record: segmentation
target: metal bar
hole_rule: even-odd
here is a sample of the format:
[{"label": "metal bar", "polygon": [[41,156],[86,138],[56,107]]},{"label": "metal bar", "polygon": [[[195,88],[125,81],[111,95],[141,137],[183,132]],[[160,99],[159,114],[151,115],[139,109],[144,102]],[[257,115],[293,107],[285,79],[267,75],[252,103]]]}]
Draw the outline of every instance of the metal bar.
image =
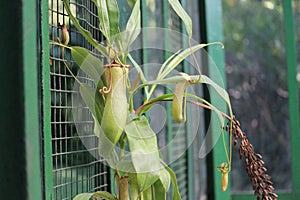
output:
[{"label": "metal bar", "polygon": [[41,16],[40,20],[41,32],[40,40],[41,42],[40,46],[42,50],[41,53],[41,64],[42,64],[41,68],[42,72],[41,71],[42,96],[41,94],[42,102],[42,114],[43,122],[42,120],[43,147],[42,151],[44,160],[43,161],[43,173],[44,181],[43,185],[44,189],[44,199],[48,200],[52,200],[52,192],[53,192],[52,188],[53,184],[52,167],[52,158],[51,153],[52,155],[51,126],[51,111],[50,80],[50,67],[49,69],[50,64],[49,41],[49,36],[48,5],[48,1],[40,1]]},{"label": "metal bar", "polygon": [[299,194],[300,192],[300,171],[299,173],[300,165],[300,160],[297,158],[300,152],[298,147],[300,140],[299,115],[299,111],[298,86],[296,78],[296,74],[297,61],[295,41],[294,19],[293,12],[292,4],[292,0],[283,0],[283,7],[285,26],[286,47],[287,57],[287,74],[289,97],[289,106],[291,139],[292,171],[292,182],[293,180],[292,188],[292,192]]},{"label": "metal bar", "polygon": [[[211,169],[207,169],[212,172],[213,182],[213,188],[211,188],[211,191],[215,200],[230,200],[230,186],[225,193],[221,191],[221,175],[216,169],[219,164],[224,161],[225,157],[224,150],[222,142],[220,138],[216,138],[217,133],[221,130],[216,123],[218,117],[213,117],[213,121],[211,123],[212,127],[213,141],[218,140],[212,151],[212,158]],[[206,28],[206,42],[212,42],[216,41],[223,42],[222,32],[223,34],[222,19],[222,1],[220,0],[210,1],[212,0],[205,0],[205,14],[206,22],[205,20]],[[208,68],[209,76],[213,78],[217,76],[220,72],[222,80],[216,80],[218,84],[225,84],[224,56],[224,52],[221,48],[214,46],[209,46],[208,51],[209,55],[216,65],[219,70],[211,70],[214,64],[209,59],[208,63],[209,67]],[[212,104],[216,105],[220,104],[219,98],[217,94],[210,91],[210,96]],[[228,141],[228,137],[226,137],[226,141]],[[225,105],[220,105],[224,108]]]}]

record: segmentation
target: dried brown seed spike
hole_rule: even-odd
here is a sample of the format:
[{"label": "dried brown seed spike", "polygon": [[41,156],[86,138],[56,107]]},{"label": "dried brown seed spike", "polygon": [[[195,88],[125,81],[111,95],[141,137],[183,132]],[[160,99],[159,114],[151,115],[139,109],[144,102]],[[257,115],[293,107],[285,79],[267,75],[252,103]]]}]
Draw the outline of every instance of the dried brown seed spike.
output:
[{"label": "dried brown seed spike", "polygon": [[235,147],[237,144],[237,139],[234,139],[234,143],[233,143]]},{"label": "dried brown seed spike", "polygon": [[225,128],[228,133],[229,130],[229,126],[227,124]]},{"label": "dried brown seed spike", "polygon": [[256,153],[255,155],[260,159],[262,159],[262,156],[260,154]]},{"label": "dried brown seed spike", "polygon": [[274,187],[271,185],[268,186],[269,191],[274,191]]},{"label": "dried brown seed spike", "polygon": [[260,200],[260,198],[261,197],[257,196],[257,200]]},{"label": "dried brown seed spike", "polygon": [[270,196],[272,196],[274,198],[278,198],[278,195],[274,193],[271,193]]}]

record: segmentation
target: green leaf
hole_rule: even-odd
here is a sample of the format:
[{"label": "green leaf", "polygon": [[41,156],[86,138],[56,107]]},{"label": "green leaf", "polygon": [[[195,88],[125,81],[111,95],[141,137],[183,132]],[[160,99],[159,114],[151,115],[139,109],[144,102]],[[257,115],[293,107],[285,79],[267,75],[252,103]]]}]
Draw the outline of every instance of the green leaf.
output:
[{"label": "green leaf", "polygon": [[163,66],[166,65],[165,69],[164,70],[157,78],[157,79],[161,79],[165,77],[177,66],[187,57],[189,56],[198,50],[207,46],[215,44],[218,44],[222,46],[222,43],[216,42],[212,42],[214,43],[203,44],[199,44],[188,48],[178,54],[167,64],[165,64],[168,60],[163,64]]},{"label": "green leaf", "polygon": [[204,83],[212,86],[219,94],[227,103],[230,103],[230,99],[228,94],[226,90],[221,87],[208,77],[203,75],[201,75],[201,83]]},{"label": "green leaf", "polygon": [[165,59],[165,61],[161,67],[158,73],[158,76],[156,77],[160,77],[160,75],[163,71],[168,63],[183,50],[180,50],[170,56],[166,61]]},{"label": "green leaf", "polygon": [[[146,118],[142,116],[138,119],[134,120],[130,122],[126,125],[125,130],[128,140],[131,153],[132,161],[135,169],[137,173],[137,180],[139,187],[140,191],[143,191],[149,188],[159,177],[161,168],[156,136],[149,124]],[[148,164],[151,163],[151,165]]]},{"label": "green leaf", "polygon": [[192,36],[192,21],[190,17],[183,8],[180,3],[179,0],[168,0],[169,3],[178,16],[179,16],[185,25],[189,38],[190,37]]},{"label": "green leaf", "polygon": [[[190,76],[191,79],[197,83],[202,84],[207,84],[212,86],[217,92],[227,103],[230,102],[229,96],[226,90],[221,87],[208,77],[204,75],[197,75],[195,76]],[[147,82],[139,86],[136,90],[149,85],[162,84],[175,84],[181,82],[186,82],[186,78],[182,76],[174,76],[172,77],[163,79],[159,79],[152,81]]]},{"label": "green leaf", "polygon": [[129,176],[131,176],[136,173],[136,172],[133,165],[132,161],[126,160],[123,160],[119,161],[116,167],[118,173],[120,177]]},{"label": "green leaf", "polygon": [[142,193],[143,198],[141,199],[146,200],[153,200],[152,195],[152,187],[149,187],[149,188],[142,192]]},{"label": "green leaf", "polygon": [[69,0],[63,0],[66,11],[68,14],[74,25],[77,29],[87,41],[103,55],[103,56],[108,57],[108,55],[104,46],[100,44],[94,39],[93,38],[90,32],[85,29],[81,26],[79,22],[72,13],[71,8],[70,10]]},{"label": "green leaf", "polygon": [[106,191],[98,191],[94,193],[92,197],[95,198],[102,198],[108,200],[117,200],[119,199],[108,192]]},{"label": "green leaf", "polygon": [[101,120],[103,113],[104,102],[103,98],[101,102],[101,98],[95,98],[95,95],[96,89],[93,88],[85,83],[81,83],[80,86],[79,91],[83,100],[88,107],[93,116],[96,117],[99,122],[101,122]]},{"label": "green leaf", "polygon": [[118,5],[116,0],[93,0],[98,9],[99,27],[102,33],[110,44],[111,44],[111,37],[119,33],[120,32],[119,27],[119,10]]},{"label": "green leaf", "polygon": [[128,0],[128,3],[131,8],[133,8],[133,7],[135,4],[136,0]]},{"label": "green leaf", "polygon": [[160,176],[158,181],[160,182],[165,192],[166,193],[169,189],[171,182],[171,178],[169,172],[164,168],[163,168],[160,173]]},{"label": "green leaf", "polygon": [[154,192],[153,196],[153,200],[165,200],[166,198],[166,191],[161,181],[162,180],[158,180],[158,181],[154,183],[153,188],[154,191],[153,194]]},{"label": "green leaf", "polygon": [[136,61],[134,60],[130,54],[128,54],[128,58],[129,58],[133,65],[133,66],[137,72],[139,74],[140,74],[142,82],[146,82],[147,81],[144,75],[143,71]]},{"label": "green leaf", "polygon": [[124,45],[124,49],[128,49],[128,47],[132,44],[139,34],[141,30],[141,19],[140,4],[140,0],[136,0],[136,1],[131,14],[128,20],[125,31],[123,37]]},{"label": "green leaf", "polygon": [[171,168],[169,168],[166,164],[162,162],[162,163],[165,167],[166,171],[167,170],[171,177],[172,183],[174,187],[173,192],[173,200],[181,200],[181,198],[177,182],[176,176],[174,172],[173,172]]},{"label": "green leaf", "polygon": [[108,12],[110,28],[110,35],[111,37],[116,35],[120,33],[119,22],[119,10],[118,5],[116,0],[106,0],[106,1]]},{"label": "green leaf", "polygon": [[98,58],[90,53],[87,49],[80,47],[73,46],[75,47],[70,47],[72,56],[78,65],[89,77],[93,79],[94,83],[97,85],[98,83],[101,79],[101,75],[102,75],[104,71],[103,62]]},{"label": "green leaf", "polygon": [[[148,103],[143,105],[144,107],[138,112],[139,116],[146,112],[154,105],[154,102],[162,101],[167,100],[172,100],[174,95],[173,93],[169,94],[165,94],[155,98],[151,99]],[[153,103],[151,103],[152,101]]]},{"label": "green leaf", "polygon": [[79,194],[74,197],[73,200],[90,200],[90,199],[93,195],[93,193],[81,193],[83,194]]},{"label": "green leaf", "polygon": [[137,179],[136,174],[133,174],[129,175],[129,184],[130,186],[129,191],[131,200],[139,200],[140,193],[139,188],[137,181]]},{"label": "green leaf", "polygon": [[93,115],[92,115],[94,123],[94,134],[98,137],[99,137],[101,129],[100,123],[99,122],[97,118]]}]

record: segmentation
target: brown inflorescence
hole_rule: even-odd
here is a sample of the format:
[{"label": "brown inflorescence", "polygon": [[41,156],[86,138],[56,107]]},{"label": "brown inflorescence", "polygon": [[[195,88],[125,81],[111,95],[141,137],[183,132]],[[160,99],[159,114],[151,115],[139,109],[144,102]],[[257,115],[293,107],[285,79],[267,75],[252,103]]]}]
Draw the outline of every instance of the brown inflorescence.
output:
[{"label": "brown inflorescence", "polygon": [[[264,166],[264,162],[261,155],[257,153],[255,153],[252,144],[248,140],[245,133],[241,129],[239,123],[234,117],[232,127],[232,134],[234,139],[233,143],[235,147],[238,143],[238,140],[240,140],[240,144],[239,151],[240,159],[244,158],[246,166],[246,171],[252,184],[253,189],[256,196],[258,200],[277,200],[278,197],[274,191],[273,183],[270,181],[271,177],[267,174],[267,170]],[[225,130],[229,131],[229,126],[227,125]]]}]

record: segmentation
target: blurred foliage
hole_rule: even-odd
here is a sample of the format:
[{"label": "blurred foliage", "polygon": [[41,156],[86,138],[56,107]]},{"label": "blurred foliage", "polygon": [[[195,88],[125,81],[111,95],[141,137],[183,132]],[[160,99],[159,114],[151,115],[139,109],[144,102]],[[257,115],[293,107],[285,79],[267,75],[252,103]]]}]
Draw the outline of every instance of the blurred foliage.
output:
[{"label": "blurred foliage", "polygon": [[[284,23],[282,1],[278,0],[255,0],[251,1],[243,0],[223,0],[223,4],[224,14],[223,19],[226,62],[227,83],[229,92],[232,99],[233,110],[242,125],[242,129],[246,132],[256,151],[262,153],[265,161],[273,180],[276,189],[291,189],[290,152],[290,143],[288,101],[286,57]],[[237,151],[234,151],[234,159],[232,175],[232,191],[250,191],[251,187],[245,171],[244,164],[241,164]]]}]

